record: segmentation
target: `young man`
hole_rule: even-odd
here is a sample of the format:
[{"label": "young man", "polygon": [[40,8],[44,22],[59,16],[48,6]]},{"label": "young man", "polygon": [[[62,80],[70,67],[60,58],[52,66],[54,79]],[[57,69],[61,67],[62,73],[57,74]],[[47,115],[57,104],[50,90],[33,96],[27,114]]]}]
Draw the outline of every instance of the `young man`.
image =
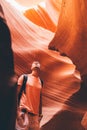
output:
[{"label": "young man", "polygon": [[[29,130],[39,130],[40,125],[39,127],[40,120],[42,117],[42,85],[41,81],[39,77],[40,71],[40,63],[38,61],[34,61],[32,64],[31,69],[32,70],[31,74],[27,74],[27,79],[26,86],[25,90],[26,94],[23,93],[21,97],[20,104],[21,109],[25,112],[28,112],[29,124]],[[18,80],[18,88],[20,92],[20,87],[22,86],[23,80],[23,75],[21,75]]]}]

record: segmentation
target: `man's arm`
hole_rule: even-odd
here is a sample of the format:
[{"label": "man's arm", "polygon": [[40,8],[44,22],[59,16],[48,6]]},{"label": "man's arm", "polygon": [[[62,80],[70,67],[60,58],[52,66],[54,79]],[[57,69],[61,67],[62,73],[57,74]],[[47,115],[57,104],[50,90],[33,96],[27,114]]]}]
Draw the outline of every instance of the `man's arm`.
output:
[{"label": "man's arm", "polygon": [[18,78],[17,87],[17,96],[19,93],[22,85],[23,79],[23,75],[22,75]]}]

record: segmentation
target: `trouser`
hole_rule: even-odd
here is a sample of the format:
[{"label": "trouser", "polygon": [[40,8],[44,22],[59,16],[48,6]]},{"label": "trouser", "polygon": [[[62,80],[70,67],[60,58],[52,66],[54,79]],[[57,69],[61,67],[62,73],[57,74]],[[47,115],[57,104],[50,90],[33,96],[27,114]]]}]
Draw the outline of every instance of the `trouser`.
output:
[{"label": "trouser", "polygon": [[35,114],[28,113],[29,125],[29,129],[27,130],[40,130],[40,123],[38,117],[38,115],[33,115]]},{"label": "trouser", "polygon": [[19,115],[17,116],[16,123],[16,130],[40,130],[40,123],[38,115],[33,114],[31,113],[19,111]]}]

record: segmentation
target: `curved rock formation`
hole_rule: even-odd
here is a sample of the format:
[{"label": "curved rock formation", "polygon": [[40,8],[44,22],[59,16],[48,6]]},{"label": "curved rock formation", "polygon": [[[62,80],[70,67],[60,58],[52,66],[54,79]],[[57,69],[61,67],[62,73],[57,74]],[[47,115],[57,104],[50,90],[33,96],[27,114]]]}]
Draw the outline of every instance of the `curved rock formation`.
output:
[{"label": "curved rock formation", "polygon": [[[87,72],[87,62],[86,58],[87,48],[87,16],[87,1],[83,0],[62,0],[61,10],[58,23],[57,30],[54,37],[50,43],[49,46],[49,48],[54,50],[58,50],[62,53],[64,53],[71,58],[71,59],[76,66],[79,71],[80,71],[81,75],[86,74]],[[56,2],[58,2],[57,0]]]}]

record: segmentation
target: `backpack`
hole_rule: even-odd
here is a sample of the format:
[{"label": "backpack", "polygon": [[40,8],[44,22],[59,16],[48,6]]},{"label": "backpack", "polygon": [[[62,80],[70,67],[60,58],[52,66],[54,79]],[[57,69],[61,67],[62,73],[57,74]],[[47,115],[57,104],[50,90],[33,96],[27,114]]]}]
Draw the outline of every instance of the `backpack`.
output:
[{"label": "backpack", "polygon": [[24,74],[23,78],[23,82],[21,88],[21,89],[18,95],[18,105],[19,107],[21,97],[23,92],[26,94],[25,88],[26,90],[26,84],[28,76],[25,74]]}]

